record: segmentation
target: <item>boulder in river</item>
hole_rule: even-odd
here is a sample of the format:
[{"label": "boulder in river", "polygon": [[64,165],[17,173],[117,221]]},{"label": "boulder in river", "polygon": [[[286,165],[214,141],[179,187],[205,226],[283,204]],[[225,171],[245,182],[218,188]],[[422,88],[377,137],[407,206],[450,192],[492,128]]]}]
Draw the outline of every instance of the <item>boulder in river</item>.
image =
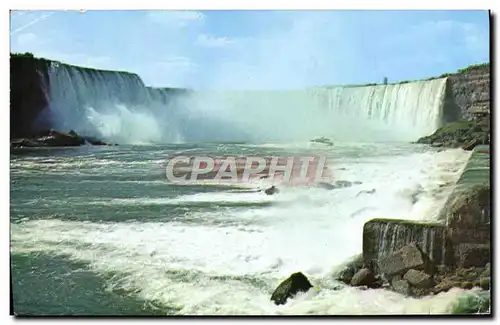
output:
[{"label": "boulder in river", "polygon": [[411,294],[411,288],[409,283],[405,280],[397,280],[392,282],[392,290],[403,295],[408,296]]},{"label": "boulder in river", "polygon": [[360,255],[356,257],[352,260],[340,271],[336,277],[336,280],[343,282],[347,284],[350,284],[353,277],[357,272],[363,268],[364,264],[363,259],[363,257],[360,253]]},{"label": "boulder in river", "polygon": [[312,286],[306,276],[302,272],[298,272],[292,274],[289,278],[284,281],[279,285],[271,296],[271,300],[277,305],[282,305],[286,303],[287,299],[292,297],[301,292],[307,292]]},{"label": "boulder in river", "polygon": [[376,280],[375,276],[368,268],[364,268],[360,270],[352,277],[351,281],[351,285],[354,286],[365,286],[370,287]]},{"label": "boulder in river", "polygon": [[427,289],[428,288],[432,287],[433,283],[432,278],[432,276],[423,272],[418,270],[410,269],[404,274],[403,279],[407,281],[408,281],[408,283],[417,288]]},{"label": "boulder in river", "polygon": [[336,187],[335,185],[325,182],[318,182],[317,185],[317,187],[329,190],[335,189]]},{"label": "boulder in river", "polygon": [[269,188],[265,190],[265,194],[269,195],[273,195],[279,193],[279,191],[274,185]]}]

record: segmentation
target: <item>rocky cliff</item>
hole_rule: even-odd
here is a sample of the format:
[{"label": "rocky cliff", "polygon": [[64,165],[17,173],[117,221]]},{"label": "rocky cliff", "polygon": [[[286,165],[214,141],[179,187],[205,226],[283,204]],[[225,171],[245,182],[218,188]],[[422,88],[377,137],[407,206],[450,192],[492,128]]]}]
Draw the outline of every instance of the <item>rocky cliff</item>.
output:
[{"label": "rocky cliff", "polygon": [[437,147],[450,147],[452,148],[461,147],[466,150],[471,150],[478,145],[489,145],[491,136],[490,127],[490,64],[480,64],[471,66],[460,70],[456,73],[452,74],[447,74],[447,81],[443,106],[442,123],[442,127],[438,129],[432,134],[418,139],[417,143],[428,144]]},{"label": "rocky cliff", "polygon": [[10,60],[10,138],[30,136],[40,128],[49,127],[48,121],[37,120],[40,114],[48,105],[48,97],[45,92],[48,86],[47,68],[48,60],[35,58],[30,54],[11,55]]},{"label": "rocky cliff", "polygon": [[490,108],[490,63],[475,65],[459,70],[458,73],[448,74],[443,111],[443,124],[460,120],[467,120],[477,113],[489,112]]}]

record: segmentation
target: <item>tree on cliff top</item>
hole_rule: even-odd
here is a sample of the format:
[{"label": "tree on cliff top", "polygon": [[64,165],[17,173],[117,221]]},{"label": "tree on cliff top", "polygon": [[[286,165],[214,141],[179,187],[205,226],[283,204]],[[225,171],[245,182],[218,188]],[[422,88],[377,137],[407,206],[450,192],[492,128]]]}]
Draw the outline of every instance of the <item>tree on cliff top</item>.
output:
[{"label": "tree on cliff top", "polygon": [[34,55],[33,54],[29,52],[21,53],[12,53],[11,51],[11,57],[25,57],[34,58]]}]

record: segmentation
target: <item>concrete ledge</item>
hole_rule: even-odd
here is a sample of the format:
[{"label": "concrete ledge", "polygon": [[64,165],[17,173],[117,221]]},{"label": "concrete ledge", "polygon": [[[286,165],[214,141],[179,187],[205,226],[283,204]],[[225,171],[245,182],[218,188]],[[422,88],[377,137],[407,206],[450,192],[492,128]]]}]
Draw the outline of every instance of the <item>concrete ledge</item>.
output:
[{"label": "concrete ledge", "polygon": [[378,260],[402,248],[411,243],[416,244],[421,250],[427,254],[434,264],[439,265],[444,265],[451,261],[451,252],[447,238],[448,233],[446,228],[443,224],[435,223],[426,223],[404,220],[382,219],[374,219],[365,223],[363,230],[363,258],[365,265],[369,266],[376,272],[378,272]]}]

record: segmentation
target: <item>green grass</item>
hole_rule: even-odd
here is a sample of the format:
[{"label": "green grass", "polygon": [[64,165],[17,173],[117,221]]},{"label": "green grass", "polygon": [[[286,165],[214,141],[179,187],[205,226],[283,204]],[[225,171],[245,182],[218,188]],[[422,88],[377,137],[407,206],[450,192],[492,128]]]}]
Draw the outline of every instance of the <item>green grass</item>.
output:
[{"label": "green grass", "polygon": [[462,120],[460,121],[454,122],[450,124],[446,125],[439,129],[440,133],[452,133],[460,129],[469,129],[474,123],[474,121]]},{"label": "green grass", "polygon": [[472,70],[488,67],[489,65],[489,63],[482,63],[478,64],[474,64],[464,68],[458,70],[457,72],[459,73],[463,73],[468,72]]}]

